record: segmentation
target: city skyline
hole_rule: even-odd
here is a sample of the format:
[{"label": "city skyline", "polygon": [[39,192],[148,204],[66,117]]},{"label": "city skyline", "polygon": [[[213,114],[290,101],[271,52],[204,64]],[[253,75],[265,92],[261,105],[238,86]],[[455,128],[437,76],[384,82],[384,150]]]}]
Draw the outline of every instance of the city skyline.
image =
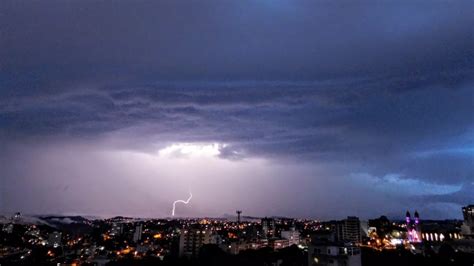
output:
[{"label": "city skyline", "polygon": [[370,1],[215,1],[142,1],[138,2],[74,1],[7,1],[2,2],[0,57],[0,213],[69,214],[105,216],[170,217],[176,207],[176,217],[219,217],[242,209],[242,216],[279,216],[300,218],[341,219],[351,215],[366,219],[382,215],[403,218],[406,210],[418,211],[423,219],[462,219],[461,207],[474,203],[474,37],[472,33],[474,1],[421,1],[374,4]]},{"label": "city skyline", "polygon": [[241,210],[236,211],[237,217],[230,217],[222,219],[204,218],[141,219],[126,217],[115,217],[106,219],[90,218],[78,216],[44,216],[30,217],[17,213],[9,217],[0,216],[2,246],[0,254],[0,263],[11,265],[48,265],[56,264],[79,265],[179,265],[251,265],[286,264],[303,266],[336,265],[356,266],[385,265],[471,265],[474,261],[474,205],[462,206],[463,220],[424,220],[416,210],[413,215],[407,210],[405,220],[391,220],[385,216],[367,220],[362,220],[355,216],[349,216],[341,220],[321,221],[310,219],[299,219],[270,217],[260,218],[254,217],[241,220]]}]

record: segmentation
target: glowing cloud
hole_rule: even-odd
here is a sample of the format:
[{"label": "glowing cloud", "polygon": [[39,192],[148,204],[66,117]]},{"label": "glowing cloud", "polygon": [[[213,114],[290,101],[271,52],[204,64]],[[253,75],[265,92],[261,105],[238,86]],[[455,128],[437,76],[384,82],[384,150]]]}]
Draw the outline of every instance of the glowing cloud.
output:
[{"label": "glowing cloud", "polygon": [[173,144],[167,147],[160,150],[159,153],[160,156],[177,157],[211,157],[216,156],[220,154],[220,149],[226,146],[225,144],[212,143],[210,144],[188,143],[176,143],[178,144]]}]

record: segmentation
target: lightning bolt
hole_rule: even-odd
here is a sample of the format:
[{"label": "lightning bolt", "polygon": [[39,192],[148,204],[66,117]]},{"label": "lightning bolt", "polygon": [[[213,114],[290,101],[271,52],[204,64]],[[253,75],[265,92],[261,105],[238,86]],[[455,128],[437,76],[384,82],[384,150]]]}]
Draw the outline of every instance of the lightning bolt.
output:
[{"label": "lightning bolt", "polygon": [[182,200],[177,200],[173,202],[172,214],[170,215],[175,216],[175,213],[176,203],[179,203],[188,204],[192,198],[192,194],[193,193],[189,192],[190,196],[189,197],[186,201]]}]

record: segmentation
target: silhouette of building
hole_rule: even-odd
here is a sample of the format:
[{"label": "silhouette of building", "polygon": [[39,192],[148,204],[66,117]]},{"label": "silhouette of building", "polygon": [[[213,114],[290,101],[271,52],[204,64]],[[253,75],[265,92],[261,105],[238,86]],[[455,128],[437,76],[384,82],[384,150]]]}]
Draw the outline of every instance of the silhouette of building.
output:
[{"label": "silhouette of building", "polygon": [[369,227],[374,228],[376,228],[377,234],[381,236],[391,232],[392,230],[392,224],[391,224],[389,219],[385,216],[380,216],[379,218],[375,219],[370,219],[368,222]]},{"label": "silhouette of building", "polygon": [[335,233],[336,241],[345,242],[360,243],[361,241],[361,226],[359,218],[354,216],[349,216],[345,219],[336,223]]},{"label": "silhouette of building", "polygon": [[462,208],[463,216],[464,219],[462,227],[462,233],[464,237],[470,239],[474,239],[474,205],[469,205]]}]

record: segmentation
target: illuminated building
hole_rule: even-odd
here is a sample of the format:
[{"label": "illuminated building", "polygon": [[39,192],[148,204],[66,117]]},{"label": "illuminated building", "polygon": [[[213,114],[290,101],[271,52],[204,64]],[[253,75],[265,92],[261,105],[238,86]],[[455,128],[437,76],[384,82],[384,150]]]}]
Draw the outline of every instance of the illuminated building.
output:
[{"label": "illuminated building", "polygon": [[350,216],[345,219],[336,223],[336,231],[335,229],[336,235],[336,241],[345,242],[360,243],[361,241],[361,226],[359,218],[354,216]]},{"label": "illuminated building", "polygon": [[289,241],[289,246],[294,245],[298,245],[300,242],[300,235],[299,231],[293,230],[290,230],[286,231],[282,231],[281,233],[281,237]]},{"label": "illuminated building", "polygon": [[269,238],[274,236],[275,234],[275,220],[271,218],[264,218],[261,220],[263,235],[263,237],[267,237]]},{"label": "illuminated building", "polygon": [[417,211],[415,211],[414,218],[414,220],[411,219],[411,215],[409,211],[407,211],[406,214],[406,221],[407,237],[409,242],[412,243],[418,243],[422,242],[422,237],[420,225],[419,215]]},{"label": "illuminated building", "polygon": [[[422,235],[422,239],[427,242],[441,242],[445,240],[446,238],[444,234],[443,233],[431,232],[425,232],[420,235]],[[456,234],[451,234],[453,235],[453,239],[458,239],[458,234],[454,233]]]},{"label": "illuminated building", "polygon": [[289,240],[287,239],[278,239],[274,238],[276,239],[270,239],[268,245],[275,250],[288,247],[289,245]]},{"label": "illuminated building", "polygon": [[212,241],[212,234],[210,230],[193,229],[183,231],[180,237],[179,250],[179,256],[190,256],[194,257],[197,256],[201,247],[206,244],[210,244]]},{"label": "illuminated building", "polygon": [[113,222],[112,227],[110,231],[110,235],[113,236],[118,236],[122,234],[123,233],[124,225],[121,223],[114,223]]}]

